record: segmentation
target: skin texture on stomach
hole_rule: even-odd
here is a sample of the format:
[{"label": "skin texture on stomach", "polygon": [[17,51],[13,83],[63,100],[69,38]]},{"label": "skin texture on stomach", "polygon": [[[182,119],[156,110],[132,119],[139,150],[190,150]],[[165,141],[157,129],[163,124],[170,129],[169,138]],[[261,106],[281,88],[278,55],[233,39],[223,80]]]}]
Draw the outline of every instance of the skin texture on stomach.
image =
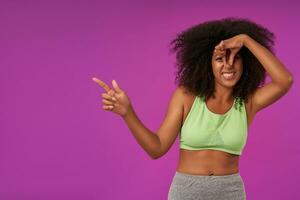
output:
[{"label": "skin texture on stomach", "polygon": [[202,175],[227,175],[239,172],[238,166],[239,164],[239,155],[236,155],[216,150],[192,150],[180,149],[179,160],[176,171],[189,174]]}]

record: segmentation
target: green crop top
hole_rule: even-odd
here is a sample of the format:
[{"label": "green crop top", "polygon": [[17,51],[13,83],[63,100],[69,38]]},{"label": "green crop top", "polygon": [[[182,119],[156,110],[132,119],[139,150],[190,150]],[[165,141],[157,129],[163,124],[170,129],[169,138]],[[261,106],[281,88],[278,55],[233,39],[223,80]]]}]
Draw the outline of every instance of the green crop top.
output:
[{"label": "green crop top", "polygon": [[[192,106],[181,128],[180,135],[180,148],[183,149],[194,150],[207,149],[211,149],[223,151],[234,154],[241,155],[247,139],[247,116],[246,112],[245,103],[243,102],[241,111],[235,108],[233,104],[230,110],[223,114],[218,114],[213,112],[208,109],[205,102],[204,97],[196,96]],[[236,103],[236,99],[234,99],[234,103]]]}]

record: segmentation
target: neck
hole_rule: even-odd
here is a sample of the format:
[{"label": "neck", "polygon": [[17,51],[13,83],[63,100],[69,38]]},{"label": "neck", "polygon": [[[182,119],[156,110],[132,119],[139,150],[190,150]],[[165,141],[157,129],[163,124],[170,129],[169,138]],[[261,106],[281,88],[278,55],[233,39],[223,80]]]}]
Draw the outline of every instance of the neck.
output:
[{"label": "neck", "polygon": [[217,101],[221,103],[223,103],[232,102],[233,96],[232,98],[232,93],[233,89],[232,88],[228,88],[218,85],[216,85],[214,93],[215,99]]}]

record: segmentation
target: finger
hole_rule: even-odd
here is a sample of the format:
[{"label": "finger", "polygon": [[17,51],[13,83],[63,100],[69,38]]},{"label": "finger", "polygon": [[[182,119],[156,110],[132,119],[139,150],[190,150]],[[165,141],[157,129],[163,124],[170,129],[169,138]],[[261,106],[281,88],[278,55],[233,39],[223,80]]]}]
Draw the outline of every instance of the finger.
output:
[{"label": "finger", "polygon": [[106,110],[111,110],[115,107],[111,106],[107,106],[103,105],[102,108]]},{"label": "finger", "polygon": [[96,78],[97,77],[93,77],[92,80],[97,83],[108,92],[110,89],[110,87],[105,83],[101,80]]},{"label": "finger", "polygon": [[112,83],[113,87],[116,91],[117,92],[122,92],[122,91],[117,82],[115,81],[117,80],[112,80]]},{"label": "finger", "polygon": [[224,56],[226,52],[226,51],[218,49],[215,49],[214,52],[216,56],[220,55],[218,56]]},{"label": "finger", "polygon": [[216,47],[218,49],[223,50],[227,49],[224,47],[226,47],[225,45],[225,41],[222,40]]},{"label": "finger", "polygon": [[223,49],[221,45],[220,44],[216,46],[215,49],[218,50],[223,51]]},{"label": "finger", "polygon": [[222,50],[220,46],[217,47],[215,47],[214,51],[217,52],[215,51],[221,52],[225,51],[223,49]]},{"label": "finger", "polygon": [[103,98],[110,101],[116,102],[116,98],[107,94],[108,93],[102,93],[102,98]]},{"label": "finger", "polygon": [[226,51],[220,50],[216,50],[216,55],[219,55],[224,56],[226,53]]},{"label": "finger", "polygon": [[233,65],[234,57],[235,57],[235,53],[233,52],[231,52],[230,55],[229,60],[229,64],[232,65]]},{"label": "finger", "polygon": [[108,92],[109,95],[113,97],[114,96],[116,92],[112,89],[111,88]]},{"label": "finger", "polygon": [[116,104],[114,102],[104,99],[102,99],[102,103],[108,106],[109,105],[115,106],[114,105]]},{"label": "finger", "polygon": [[226,49],[225,46],[225,42],[222,40],[220,44],[220,46],[221,50],[225,50]]},{"label": "finger", "polygon": [[235,57],[238,52],[238,50],[231,50],[229,61],[230,64],[232,65],[234,61]]},{"label": "finger", "polygon": [[226,51],[222,50],[218,50],[218,48],[215,52],[215,55],[218,56],[222,56],[222,57],[226,55]]}]

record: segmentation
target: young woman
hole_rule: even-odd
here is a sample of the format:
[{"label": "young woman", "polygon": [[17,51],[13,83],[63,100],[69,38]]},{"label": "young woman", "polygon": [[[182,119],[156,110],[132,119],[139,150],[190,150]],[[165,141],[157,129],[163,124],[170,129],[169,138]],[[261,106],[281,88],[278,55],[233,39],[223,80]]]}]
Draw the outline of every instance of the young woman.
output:
[{"label": "young woman", "polygon": [[[167,112],[161,126],[155,134],[145,127],[136,114],[130,101],[124,90],[119,87],[115,80],[112,81],[113,89],[97,78],[92,79],[107,91],[102,94],[103,100],[103,109],[121,115],[137,141],[152,159],[157,159],[164,155],[175,141],[179,131],[180,143],[180,152],[178,165],[168,193],[168,200],[202,199],[243,200],[247,199],[243,180],[239,173],[239,159],[247,140],[247,131],[256,113],[280,99],[290,88],[293,82],[292,75],[273,53],[274,34],[265,28],[247,19],[235,18],[224,18],[224,19],[208,21],[189,28],[181,33],[171,42],[172,52],[176,52],[178,70],[176,76],[177,86],[169,103]],[[273,80],[265,85],[266,72]]]}]

